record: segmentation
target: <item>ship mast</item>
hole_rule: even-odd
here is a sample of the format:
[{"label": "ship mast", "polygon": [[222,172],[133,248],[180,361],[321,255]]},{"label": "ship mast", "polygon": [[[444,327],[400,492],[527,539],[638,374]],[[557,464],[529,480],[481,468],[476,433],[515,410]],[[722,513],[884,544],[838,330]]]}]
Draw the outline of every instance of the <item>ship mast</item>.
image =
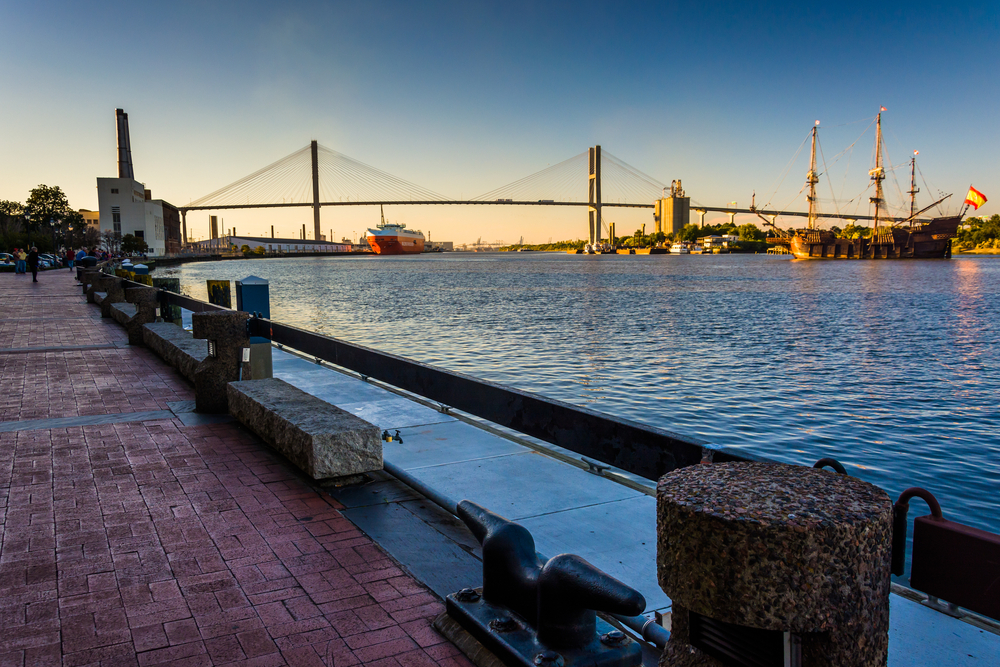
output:
[{"label": "ship mast", "polygon": [[815,208],[816,196],[816,185],[819,179],[816,173],[816,145],[818,124],[818,120],[812,129],[810,168],[807,174],[807,185],[809,186],[808,203],[808,229],[814,229],[816,216]]},{"label": "ship mast", "polygon": [[916,150],[911,158],[911,188],[909,192],[911,199],[910,222],[912,228],[913,225],[913,219],[917,216],[916,194],[920,191],[915,185],[915,162]]},{"label": "ship mast", "polygon": [[873,238],[876,237],[879,226],[881,208],[884,201],[882,183],[885,177],[882,159],[881,109],[877,117],[876,152],[876,163],[874,168],[869,171],[870,178],[875,184],[875,196],[870,198],[870,202],[875,204],[874,220],[873,225]]}]

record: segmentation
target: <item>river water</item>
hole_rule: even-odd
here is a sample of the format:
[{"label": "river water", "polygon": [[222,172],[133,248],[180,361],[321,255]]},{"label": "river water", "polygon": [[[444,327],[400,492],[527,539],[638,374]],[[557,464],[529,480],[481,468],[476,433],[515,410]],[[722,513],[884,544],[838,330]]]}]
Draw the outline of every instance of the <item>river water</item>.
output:
[{"label": "river water", "polygon": [[[846,464],[849,473],[884,487],[894,499],[906,486],[923,486],[937,496],[947,517],[1000,533],[1000,449],[997,434],[1000,417],[1000,257],[975,257],[922,261],[800,261],[765,255],[673,256],[583,256],[554,253],[451,253],[408,257],[359,257],[247,260],[192,264],[158,270],[156,275],[180,277],[184,293],[206,300],[205,279],[239,279],[251,274],[270,280],[272,318],[364,345],[784,461],[807,465],[828,455]],[[919,500],[914,515],[927,513]]]}]

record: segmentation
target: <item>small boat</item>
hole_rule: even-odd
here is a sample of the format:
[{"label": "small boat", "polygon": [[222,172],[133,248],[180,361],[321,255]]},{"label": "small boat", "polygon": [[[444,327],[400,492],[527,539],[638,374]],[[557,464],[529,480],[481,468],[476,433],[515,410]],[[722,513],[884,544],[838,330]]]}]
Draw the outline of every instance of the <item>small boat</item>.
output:
[{"label": "small boat", "polygon": [[690,254],[690,250],[686,244],[682,243],[674,243],[670,248],[670,254]]}]

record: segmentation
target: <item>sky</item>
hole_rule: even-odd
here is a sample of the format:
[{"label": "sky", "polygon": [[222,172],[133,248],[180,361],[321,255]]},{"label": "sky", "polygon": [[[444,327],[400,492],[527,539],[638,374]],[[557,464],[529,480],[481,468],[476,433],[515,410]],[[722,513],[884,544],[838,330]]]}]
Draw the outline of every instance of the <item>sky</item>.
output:
[{"label": "sky", "polygon": [[[819,119],[824,181],[819,195],[867,214],[867,194],[847,205],[865,189],[874,136],[869,126],[881,105],[887,152],[903,191],[908,189],[907,161],[914,149],[931,191],[951,192],[956,211],[971,183],[991,199],[978,213],[1000,213],[998,46],[1000,2],[936,2],[502,2],[158,2],[0,0],[0,199],[23,201],[36,184],[62,186],[74,208],[97,209],[96,177],[117,176],[114,109],[128,112],[135,174],[158,197],[182,207],[317,140],[319,144],[456,200],[477,196],[579,154],[595,144],[663,183],[679,178],[695,203],[720,206],[733,201],[805,210],[800,193],[809,160],[805,138]],[[431,233],[432,240],[543,242],[587,236],[586,208],[397,206],[385,210],[388,218]],[[310,208],[217,212],[238,233],[295,236],[302,222],[312,229]],[[322,233],[355,237],[379,221],[378,207],[323,208]],[[621,234],[653,222],[650,209],[605,209]],[[205,238],[208,212],[188,215],[189,236]]]}]

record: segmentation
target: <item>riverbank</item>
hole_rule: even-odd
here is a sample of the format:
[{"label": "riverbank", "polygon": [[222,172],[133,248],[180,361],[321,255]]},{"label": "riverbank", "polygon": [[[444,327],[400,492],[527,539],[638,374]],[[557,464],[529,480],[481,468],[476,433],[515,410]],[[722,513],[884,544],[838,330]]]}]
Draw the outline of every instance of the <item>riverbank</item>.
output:
[{"label": "riverbank", "polygon": [[982,249],[975,249],[965,250],[959,251],[954,253],[954,256],[965,255],[1000,255],[1000,248]]},{"label": "riverbank", "polygon": [[298,253],[275,253],[260,255],[249,254],[245,255],[241,253],[235,254],[228,254],[187,256],[183,255],[156,258],[156,266],[177,266],[189,263],[220,261],[230,260],[263,259],[305,258],[318,257],[338,257],[375,255],[370,251],[360,251],[356,252],[320,252]]}]

